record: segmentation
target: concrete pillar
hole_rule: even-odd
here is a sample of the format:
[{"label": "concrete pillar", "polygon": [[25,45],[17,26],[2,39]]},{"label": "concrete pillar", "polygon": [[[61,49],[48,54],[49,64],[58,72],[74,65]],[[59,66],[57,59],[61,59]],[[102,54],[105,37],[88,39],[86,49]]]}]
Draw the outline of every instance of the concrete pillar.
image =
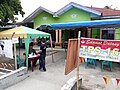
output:
[{"label": "concrete pillar", "polygon": [[102,30],[100,30],[100,39],[102,39]]},{"label": "concrete pillar", "polygon": [[91,34],[91,28],[87,28],[87,37],[89,38],[93,37],[91,36],[92,32]]},{"label": "concrete pillar", "polygon": [[54,43],[58,43],[58,30],[56,30],[56,42]]},{"label": "concrete pillar", "polygon": [[61,47],[62,39],[62,32],[63,31],[59,30],[59,41]]}]

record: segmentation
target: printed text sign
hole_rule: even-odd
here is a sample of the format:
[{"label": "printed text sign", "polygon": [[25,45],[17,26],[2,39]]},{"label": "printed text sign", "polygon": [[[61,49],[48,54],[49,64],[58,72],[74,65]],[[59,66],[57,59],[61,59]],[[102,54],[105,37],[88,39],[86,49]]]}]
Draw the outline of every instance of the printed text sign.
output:
[{"label": "printed text sign", "polygon": [[79,49],[80,51],[79,56],[81,57],[88,58],[92,58],[102,60],[106,60],[110,61],[119,62],[120,60],[120,41],[116,40],[101,40],[97,39],[85,38],[81,38],[80,43],[80,49]]}]

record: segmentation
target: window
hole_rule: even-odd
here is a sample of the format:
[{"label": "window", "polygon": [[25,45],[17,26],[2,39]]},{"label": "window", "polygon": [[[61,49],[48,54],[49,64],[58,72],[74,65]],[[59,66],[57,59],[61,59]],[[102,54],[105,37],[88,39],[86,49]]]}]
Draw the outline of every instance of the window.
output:
[{"label": "window", "polygon": [[114,40],[114,34],[115,30],[102,30],[102,33],[101,38],[104,39]]}]

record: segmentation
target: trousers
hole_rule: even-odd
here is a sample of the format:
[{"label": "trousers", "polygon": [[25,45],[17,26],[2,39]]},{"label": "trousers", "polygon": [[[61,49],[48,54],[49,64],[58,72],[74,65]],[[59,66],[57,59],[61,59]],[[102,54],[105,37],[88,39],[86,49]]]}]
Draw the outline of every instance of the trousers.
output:
[{"label": "trousers", "polygon": [[39,59],[40,66],[39,70],[40,69],[46,70],[45,65],[45,59],[46,55],[40,55],[40,61]]}]

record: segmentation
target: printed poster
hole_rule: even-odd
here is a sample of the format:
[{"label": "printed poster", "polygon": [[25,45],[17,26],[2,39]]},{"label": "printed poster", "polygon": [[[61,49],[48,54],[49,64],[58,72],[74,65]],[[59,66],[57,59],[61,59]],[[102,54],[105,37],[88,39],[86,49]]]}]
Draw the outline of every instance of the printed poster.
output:
[{"label": "printed poster", "polygon": [[12,44],[12,40],[0,40],[0,54],[1,54],[6,57],[11,58],[13,59],[13,55]]},{"label": "printed poster", "polygon": [[85,38],[81,38],[80,41],[80,47],[79,51],[80,51],[79,55],[80,57],[89,58],[97,59],[102,60],[106,60],[116,62],[120,62],[120,41],[118,40],[105,40],[99,39]]}]

